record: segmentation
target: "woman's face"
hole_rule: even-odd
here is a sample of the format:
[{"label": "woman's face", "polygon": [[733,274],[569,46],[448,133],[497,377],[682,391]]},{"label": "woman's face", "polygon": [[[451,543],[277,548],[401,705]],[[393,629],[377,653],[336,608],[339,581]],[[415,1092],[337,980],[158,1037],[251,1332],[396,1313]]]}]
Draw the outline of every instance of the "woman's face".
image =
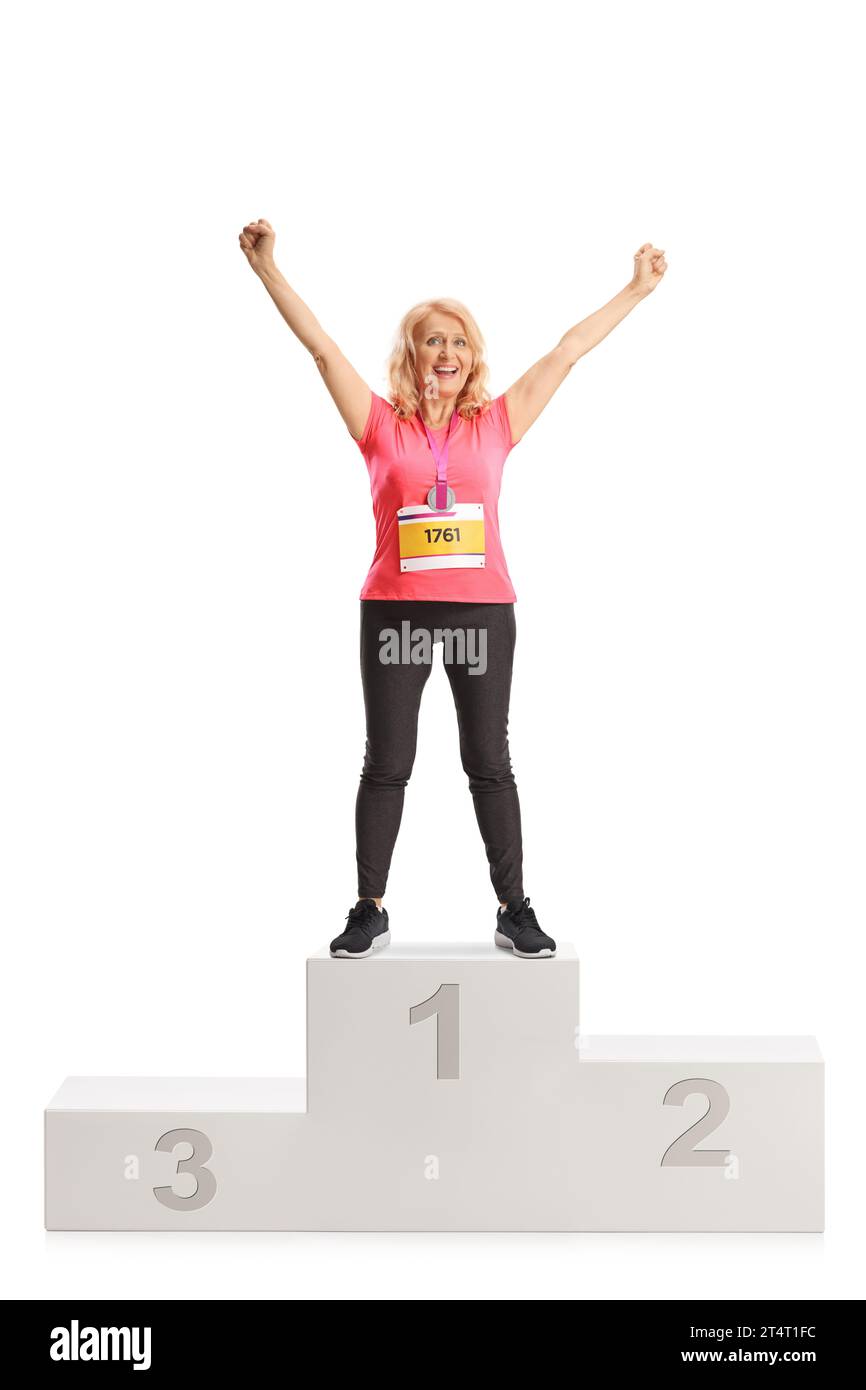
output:
[{"label": "woman's face", "polygon": [[416,368],[422,393],[426,393],[428,399],[456,399],[465,386],[472,364],[472,354],[468,339],[459,320],[449,314],[431,313],[416,327],[414,338],[416,353]]}]

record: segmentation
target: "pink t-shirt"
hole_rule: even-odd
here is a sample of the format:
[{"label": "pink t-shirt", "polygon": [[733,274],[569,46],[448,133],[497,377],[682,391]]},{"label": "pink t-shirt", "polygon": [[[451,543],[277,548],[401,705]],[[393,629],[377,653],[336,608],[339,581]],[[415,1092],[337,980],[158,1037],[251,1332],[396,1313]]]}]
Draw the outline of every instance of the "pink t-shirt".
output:
[{"label": "pink t-shirt", "polygon": [[[470,419],[460,418],[450,438],[446,478],[458,502],[483,503],[485,530],[485,568],[445,568],[400,572],[397,509],[426,502],[429,489],[436,479],[436,464],[419,415],[402,421],[387,401],[373,391],[367,423],[358,444],[368,467],[376,528],[376,552],[359,598],[513,603],[516,597],[505,563],[499,532],[498,505],[503,466],[512,444],[504,394],[493,399],[482,413]],[[442,447],[448,434],[448,425],[431,432],[438,448]]]}]

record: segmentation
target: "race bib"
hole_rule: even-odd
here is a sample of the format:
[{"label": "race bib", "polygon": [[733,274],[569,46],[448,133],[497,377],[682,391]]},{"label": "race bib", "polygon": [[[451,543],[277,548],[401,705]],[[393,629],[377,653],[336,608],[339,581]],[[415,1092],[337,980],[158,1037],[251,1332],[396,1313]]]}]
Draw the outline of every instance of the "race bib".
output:
[{"label": "race bib", "polygon": [[485,540],[483,504],[455,503],[449,510],[436,511],[425,504],[400,508],[397,513],[401,572],[453,568],[483,568],[485,564]]}]

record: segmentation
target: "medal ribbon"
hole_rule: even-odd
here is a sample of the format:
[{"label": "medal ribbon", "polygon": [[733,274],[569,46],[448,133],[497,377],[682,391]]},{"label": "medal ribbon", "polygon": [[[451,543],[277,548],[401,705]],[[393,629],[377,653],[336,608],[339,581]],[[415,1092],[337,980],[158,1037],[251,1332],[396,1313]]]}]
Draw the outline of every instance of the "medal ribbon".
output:
[{"label": "medal ribbon", "polygon": [[424,427],[437,468],[436,483],[436,511],[442,511],[447,509],[447,465],[448,449],[451,437],[459,418],[457,410],[453,411],[447,436],[441,451],[437,450],[437,445],[429,428],[423,418],[419,407],[418,413]]}]

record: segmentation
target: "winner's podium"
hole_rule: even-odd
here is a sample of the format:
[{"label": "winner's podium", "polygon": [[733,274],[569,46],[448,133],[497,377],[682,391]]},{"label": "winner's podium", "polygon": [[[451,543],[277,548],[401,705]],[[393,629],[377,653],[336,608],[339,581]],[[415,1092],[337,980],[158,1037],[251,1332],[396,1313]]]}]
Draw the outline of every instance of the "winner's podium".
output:
[{"label": "winner's podium", "polygon": [[572,947],[562,943],[555,959],[523,961],[491,945],[392,946],[362,961],[332,960],[326,948],[307,961],[307,1079],[69,1077],[46,1109],[46,1227],[51,1230],[334,1230],[819,1231],[823,1229],[823,1061],[811,1037],[584,1037],[578,1029],[579,963]]}]

